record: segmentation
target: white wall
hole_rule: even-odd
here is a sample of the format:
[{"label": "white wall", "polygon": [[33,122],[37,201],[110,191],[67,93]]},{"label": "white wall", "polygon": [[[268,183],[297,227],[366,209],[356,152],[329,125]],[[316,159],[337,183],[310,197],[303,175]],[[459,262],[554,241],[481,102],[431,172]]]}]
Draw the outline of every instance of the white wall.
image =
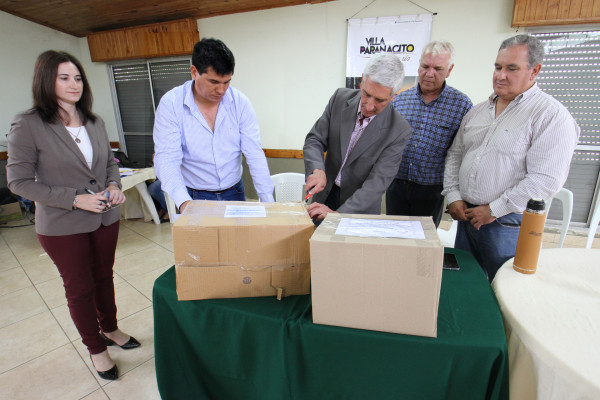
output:
[{"label": "white wall", "polygon": [[[5,144],[5,137],[9,130],[12,119],[16,114],[29,109],[32,105],[32,93],[31,89],[34,65],[39,54],[50,49],[68,52],[80,60],[85,70],[95,99],[93,111],[105,120],[109,134],[110,140],[118,140],[114,113],[106,69],[106,65],[102,63],[92,63],[90,57],[86,39],[73,36],[42,26],[0,11],[0,78],[0,144]],[[6,151],[5,147],[0,147],[0,151]]]},{"label": "white wall", "polygon": [[[423,13],[428,12],[405,0],[378,0],[365,8],[369,2],[362,0],[339,0],[322,4],[288,7],[198,20],[200,37],[214,37],[223,40],[234,52],[237,62],[233,85],[244,92],[254,104],[261,127],[263,148],[301,149],[305,135],[322,112],[334,89],[345,85],[347,18],[356,18]],[[112,100],[105,63],[91,63],[86,39],[73,37],[4,13],[0,11],[0,105],[0,142],[8,131],[14,114],[31,107],[31,79],[35,59],[43,50],[52,49],[68,51],[80,59],[87,73],[94,95],[94,111],[105,120],[111,140],[118,140]],[[515,34],[515,29],[510,28],[513,0],[419,0],[415,3],[437,14],[433,18],[432,39],[449,40],[456,48],[455,67],[448,82],[471,97],[474,103],[482,101],[491,93],[491,80],[493,65],[499,44],[504,39]]]},{"label": "white wall", "polygon": [[[236,71],[231,84],[246,93],[255,107],[261,128],[263,148],[280,148],[301,149],[306,134],[323,111],[331,95],[336,88],[345,86],[347,18],[358,18],[423,13],[428,12],[405,0],[379,0],[364,9],[369,2],[362,0],[340,0],[316,5],[304,5],[197,20],[201,37],[214,37],[223,40],[232,50],[236,58]],[[502,40],[515,34],[515,29],[510,28],[513,0],[418,0],[421,6],[438,14],[433,17],[432,39],[447,40],[453,43],[456,49],[455,66],[448,82],[471,97],[474,103],[482,101],[492,92],[491,79],[497,50]]]}]

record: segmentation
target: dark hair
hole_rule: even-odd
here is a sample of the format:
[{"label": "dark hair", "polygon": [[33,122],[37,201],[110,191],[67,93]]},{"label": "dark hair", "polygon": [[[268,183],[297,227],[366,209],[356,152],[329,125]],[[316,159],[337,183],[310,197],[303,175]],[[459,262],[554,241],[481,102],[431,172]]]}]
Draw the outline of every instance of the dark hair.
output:
[{"label": "dark hair", "polygon": [[37,59],[34,70],[33,82],[32,86],[34,103],[33,107],[40,115],[42,119],[47,122],[57,122],[60,118],[60,107],[57,98],[55,89],[59,63],[71,62],[76,66],[80,73],[83,84],[82,96],[75,106],[83,116],[83,125],[89,120],[95,121],[97,117],[93,114],[91,110],[93,98],[85,73],[79,61],[69,53],[50,50],[41,54]]},{"label": "dark hair", "polygon": [[192,56],[192,64],[200,74],[207,72],[208,67],[211,67],[217,74],[222,76],[234,73],[235,61],[233,54],[221,40],[210,38],[205,38],[195,44]]}]

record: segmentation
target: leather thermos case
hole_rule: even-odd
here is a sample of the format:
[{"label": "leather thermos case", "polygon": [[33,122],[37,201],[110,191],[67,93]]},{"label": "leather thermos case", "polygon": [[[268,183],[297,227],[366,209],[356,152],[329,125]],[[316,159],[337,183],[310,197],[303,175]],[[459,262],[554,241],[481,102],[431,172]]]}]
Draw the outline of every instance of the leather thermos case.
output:
[{"label": "leather thermos case", "polygon": [[545,209],[545,202],[541,199],[529,199],[525,213],[524,211],[517,243],[516,251],[513,263],[513,268],[517,271],[526,274],[533,274],[536,272],[542,240],[546,216]]}]

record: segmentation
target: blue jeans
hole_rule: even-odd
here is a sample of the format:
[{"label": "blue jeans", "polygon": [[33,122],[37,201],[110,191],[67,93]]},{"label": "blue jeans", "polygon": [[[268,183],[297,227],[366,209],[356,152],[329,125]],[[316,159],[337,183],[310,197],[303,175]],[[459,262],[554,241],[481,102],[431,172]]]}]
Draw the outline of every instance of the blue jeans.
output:
[{"label": "blue jeans", "polygon": [[491,282],[499,268],[510,258],[514,257],[522,218],[522,214],[511,213],[497,219],[493,222],[482,226],[478,231],[467,221],[459,221],[458,226],[455,244],[455,248],[466,250],[473,254]]},{"label": "blue jeans", "polygon": [[189,194],[193,200],[205,200],[228,201],[245,201],[245,190],[242,179],[239,182],[230,188],[222,191],[208,191],[193,189],[188,187],[187,190]]}]

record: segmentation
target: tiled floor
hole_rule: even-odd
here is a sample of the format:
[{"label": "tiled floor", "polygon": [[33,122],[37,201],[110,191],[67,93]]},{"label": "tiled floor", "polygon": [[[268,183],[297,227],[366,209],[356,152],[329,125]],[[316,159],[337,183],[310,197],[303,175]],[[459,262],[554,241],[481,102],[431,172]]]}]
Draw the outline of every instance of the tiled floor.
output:
[{"label": "tiled floor", "polygon": [[[76,399],[96,400],[101,399],[160,399],[155,377],[153,333],[152,288],[154,280],[173,264],[173,259],[170,223],[157,225],[136,220],[123,220],[121,224],[119,241],[114,269],[119,326],[142,342],[142,348],[128,351],[109,346],[110,354],[117,363],[121,374],[117,381],[100,380],[94,371],[87,352],[69,316],[61,280],[56,269],[39,245],[33,226],[0,229],[0,399],[59,399],[63,400]],[[585,230],[568,235],[564,247],[585,247]],[[559,233],[546,232],[543,247],[557,247]],[[445,220],[441,226],[447,230],[451,222]],[[596,238],[593,247],[600,248],[600,239]],[[23,220],[12,224],[22,224],[27,221]]]},{"label": "tiled floor", "polygon": [[[152,301],[152,287],[155,279],[173,264],[171,225],[167,223],[157,225],[136,220],[122,220],[114,270],[119,327],[137,338],[142,344],[141,348],[127,351],[111,346],[108,351],[119,366],[120,378],[116,381],[101,380],[94,371],[87,351],[69,315],[61,279],[55,267],[39,244],[34,227],[0,228],[0,399],[59,399],[63,400],[76,399],[94,400],[99,399],[160,399],[155,378]],[[11,224],[26,224],[25,219]]]}]

